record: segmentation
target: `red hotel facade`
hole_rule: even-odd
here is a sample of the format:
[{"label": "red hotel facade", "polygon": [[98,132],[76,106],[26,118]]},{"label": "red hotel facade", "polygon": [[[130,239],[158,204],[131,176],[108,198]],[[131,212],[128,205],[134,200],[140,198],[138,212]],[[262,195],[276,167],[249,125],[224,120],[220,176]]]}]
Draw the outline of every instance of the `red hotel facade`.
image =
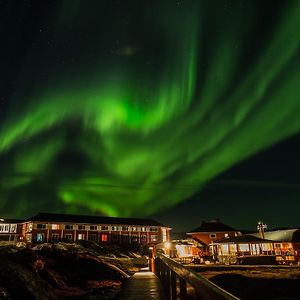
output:
[{"label": "red hotel facade", "polygon": [[36,242],[57,242],[61,241],[68,242],[75,242],[85,240],[94,241],[98,243],[129,244],[153,245],[169,241],[171,228],[151,219],[121,218],[94,216],[74,215],[60,214],[41,213],[22,222],[21,229],[19,233],[18,241],[38,243]]}]

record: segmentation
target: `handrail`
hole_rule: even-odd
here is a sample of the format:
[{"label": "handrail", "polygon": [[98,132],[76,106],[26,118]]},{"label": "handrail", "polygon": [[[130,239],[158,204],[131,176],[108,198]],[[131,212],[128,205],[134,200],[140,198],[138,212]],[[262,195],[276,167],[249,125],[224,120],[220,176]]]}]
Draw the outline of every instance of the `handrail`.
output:
[{"label": "handrail", "polygon": [[[203,276],[191,270],[190,270],[174,260],[169,258],[162,254],[157,254],[156,261],[156,269],[155,271],[160,279],[161,279],[167,290],[167,298],[172,299],[177,299],[177,287],[172,286],[172,281],[176,286],[176,277],[174,280],[174,276],[179,277],[180,283],[180,288],[184,287],[184,285],[186,290],[186,283],[189,283],[195,290],[198,299],[202,299],[221,300],[238,300],[240,299],[226,291],[212,282],[207,279]],[[171,279],[173,276],[173,280]]]}]

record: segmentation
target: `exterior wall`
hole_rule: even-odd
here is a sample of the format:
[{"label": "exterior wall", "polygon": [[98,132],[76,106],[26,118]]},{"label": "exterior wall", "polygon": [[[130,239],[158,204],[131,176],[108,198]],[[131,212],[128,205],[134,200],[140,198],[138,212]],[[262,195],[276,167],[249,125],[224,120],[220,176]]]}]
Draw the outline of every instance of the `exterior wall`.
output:
[{"label": "exterior wall", "polygon": [[[130,244],[153,245],[170,240],[170,228],[154,226],[135,226],[129,225],[83,224],[61,223],[53,223],[39,222],[33,221],[35,222],[27,222],[22,224],[22,236],[24,241],[29,242],[56,242],[60,241],[71,242],[75,242],[79,240],[89,240],[101,243]],[[90,226],[96,226],[97,230],[90,229]],[[71,229],[66,229],[65,225],[74,227]]]},{"label": "exterior wall", "polygon": [[207,245],[211,244],[211,243],[224,238],[227,237],[233,237],[241,234],[237,231],[229,231],[227,232],[202,232],[188,233],[191,237],[197,240],[199,240],[206,244]]},{"label": "exterior wall", "polygon": [[21,224],[14,223],[10,223],[0,222],[0,241],[15,242],[17,242],[19,238],[19,236],[21,232],[22,227]]}]

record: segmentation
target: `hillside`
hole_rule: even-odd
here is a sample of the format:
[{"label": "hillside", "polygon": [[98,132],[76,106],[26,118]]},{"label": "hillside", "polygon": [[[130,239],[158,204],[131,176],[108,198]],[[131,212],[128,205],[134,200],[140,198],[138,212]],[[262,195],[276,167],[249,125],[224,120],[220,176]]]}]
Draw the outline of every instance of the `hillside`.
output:
[{"label": "hillside", "polygon": [[135,252],[128,250],[121,249],[116,246],[101,246],[94,243],[71,244],[63,243],[51,244],[47,243],[34,246],[16,245],[12,245],[0,244],[0,299],[13,300],[19,300],[30,299],[34,300],[57,299],[112,299],[120,290],[123,281],[147,263],[146,259]]}]

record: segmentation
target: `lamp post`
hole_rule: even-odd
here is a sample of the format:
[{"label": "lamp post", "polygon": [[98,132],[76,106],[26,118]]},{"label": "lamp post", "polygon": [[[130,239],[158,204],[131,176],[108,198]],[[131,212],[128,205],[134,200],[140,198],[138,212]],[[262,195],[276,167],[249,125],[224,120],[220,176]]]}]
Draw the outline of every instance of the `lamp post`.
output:
[{"label": "lamp post", "polygon": [[258,223],[257,228],[260,234],[260,236],[263,240],[265,238],[264,231],[267,227],[268,226],[261,221],[258,221]]}]

